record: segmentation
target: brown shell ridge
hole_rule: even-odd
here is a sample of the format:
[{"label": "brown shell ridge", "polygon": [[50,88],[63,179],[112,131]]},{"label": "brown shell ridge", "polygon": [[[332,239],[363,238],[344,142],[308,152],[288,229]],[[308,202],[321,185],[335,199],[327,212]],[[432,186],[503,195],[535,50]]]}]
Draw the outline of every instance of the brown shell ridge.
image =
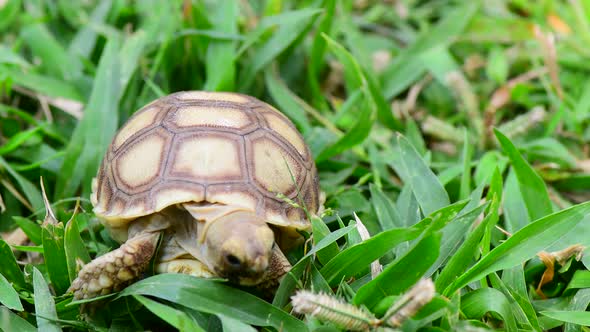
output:
[{"label": "brown shell ridge", "polygon": [[124,143],[119,146],[115,148],[114,145],[115,140],[111,143],[111,147],[113,150],[109,155],[109,162],[116,158],[118,156],[137,140],[139,139],[147,133],[154,130],[159,127],[166,129],[162,124],[163,121],[172,107],[164,105],[162,108],[159,101],[143,108],[133,114],[127,121],[130,122],[135,118],[139,116],[144,112],[156,107],[160,107],[160,111],[161,110],[154,120],[151,124],[137,131],[127,138]]},{"label": "brown shell ridge", "polygon": [[[282,201],[277,198],[277,194],[282,194],[289,198],[289,199],[293,199],[296,192],[297,184],[298,180],[296,177],[294,183],[292,183],[294,189],[286,193],[275,192],[268,190],[263,187],[252,177],[248,180],[258,188],[265,197],[270,198],[277,201]],[[280,140],[277,139],[277,135],[273,132],[262,127],[260,131],[266,131],[271,135],[263,135],[259,137],[272,140],[275,144],[279,145],[290,157],[300,162],[300,164],[305,165],[305,161],[300,157],[298,153],[292,153],[291,149],[287,146]],[[293,170],[290,170],[290,174],[293,174]],[[306,166],[305,171],[309,172]],[[252,147],[252,143],[248,145]],[[259,138],[257,136],[254,140]],[[253,167],[257,167],[254,164]]]}]

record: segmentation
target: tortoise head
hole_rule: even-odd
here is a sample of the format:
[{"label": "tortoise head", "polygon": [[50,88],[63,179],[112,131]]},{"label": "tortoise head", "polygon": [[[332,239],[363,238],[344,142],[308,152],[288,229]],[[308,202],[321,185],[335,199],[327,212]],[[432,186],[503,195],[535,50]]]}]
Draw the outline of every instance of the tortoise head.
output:
[{"label": "tortoise head", "polygon": [[269,261],[272,254],[272,249],[275,243],[274,234],[265,221],[251,212],[245,211],[236,211],[211,221],[204,232],[203,254],[208,266],[213,269],[216,274],[242,285],[255,285],[263,281],[269,265]]}]

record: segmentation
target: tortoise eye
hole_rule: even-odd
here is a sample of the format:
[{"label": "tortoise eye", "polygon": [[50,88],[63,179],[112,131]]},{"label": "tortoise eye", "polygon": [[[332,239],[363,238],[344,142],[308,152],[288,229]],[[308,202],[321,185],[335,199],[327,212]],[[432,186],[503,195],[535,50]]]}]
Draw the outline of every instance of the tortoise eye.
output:
[{"label": "tortoise eye", "polygon": [[231,254],[227,254],[225,257],[225,259],[229,266],[230,266],[234,268],[240,268],[242,263],[239,258]]}]

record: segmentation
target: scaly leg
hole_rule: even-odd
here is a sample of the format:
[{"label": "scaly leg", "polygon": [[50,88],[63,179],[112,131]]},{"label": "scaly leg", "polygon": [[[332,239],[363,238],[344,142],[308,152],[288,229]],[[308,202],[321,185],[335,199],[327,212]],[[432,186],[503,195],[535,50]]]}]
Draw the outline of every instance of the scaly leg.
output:
[{"label": "scaly leg", "polygon": [[273,290],[277,287],[281,280],[284,275],[289,272],[292,266],[279,247],[275,244],[272,250],[272,254],[269,263],[268,269],[265,276],[265,280],[261,284],[257,285],[257,288],[267,290]]},{"label": "scaly leg", "polygon": [[160,236],[160,232],[148,233],[140,234],[128,240],[117,249],[103,255],[95,259],[83,267],[80,271],[77,278],[73,281],[67,292],[74,292],[74,299],[85,299],[108,294],[121,289],[133,280],[137,279],[140,275],[147,267],[151,258],[154,254]]}]

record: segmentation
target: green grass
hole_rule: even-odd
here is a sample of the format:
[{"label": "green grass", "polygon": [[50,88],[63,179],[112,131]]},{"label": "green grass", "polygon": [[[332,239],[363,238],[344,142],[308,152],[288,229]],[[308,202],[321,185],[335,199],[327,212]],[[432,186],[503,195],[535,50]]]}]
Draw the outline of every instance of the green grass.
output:
[{"label": "green grass", "polygon": [[[4,240],[21,228],[29,239],[14,247],[0,239],[0,331],[114,330],[253,331],[252,326],[268,331],[337,331],[335,324],[293,312],[290,297],[298,288],[331,294],[382,317],[396,299],[421,279],[431,277],[437,290],[434,299],[401,326],[402,331],[497,329],[511,331],[590,331],[590,262],[587,247],[590,241],[590,2],[581,0],[399,1],[306,0],[150,1],[61,1],[7,0],[0,5],[0,226]],[[187,89],[248,93],[272,104],[292,119],[312,149],[331,213],[313,220],[313,241],[289,254],[294,269],[283,281],[273,299],[267,300],[218,280],[206,280],[180,275],[150,276],[105,300],[82,319],[80,307],[66,291],[82,263],[117,246],[93,215],[89,199],[90,183],[116,130],[141,106],[168,93]],[[561,252],[560,260],[538,253],[553,252],[581,244],[582,255]],[[40,184],[41,178],[58,221],[47,217]],[[370,264],[378,258],[383,271],[372,277]],[[549,279],[542,256],[555,264]],[[371,237],[362,237],[361,221]],[[77,199],[83,209],[74,214]]]}]

